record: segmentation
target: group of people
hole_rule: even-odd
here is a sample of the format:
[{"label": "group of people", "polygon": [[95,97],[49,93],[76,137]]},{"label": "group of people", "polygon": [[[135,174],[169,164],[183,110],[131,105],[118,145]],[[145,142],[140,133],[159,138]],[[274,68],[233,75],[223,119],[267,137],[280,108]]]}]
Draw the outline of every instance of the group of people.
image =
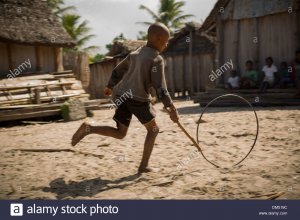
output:
[{"label": "group of people", "polygon": [[296,86],[298,91],[297,96],[300,96],[300,49],[296,53],[296,57],[294,61],[289,65],[285,62],[281,62],[280,66],[281,67],[277,68],[273,61],[273,57],[267,57],[265,60],[265,65],[260,72],[264,73],[261,81],[259,76],[260,76],[258,71],[254,69],[252,60],[248,60],[245,64],[245,70],[240,77],[236,70],[232,70],[230,76],[227,81],[226,86],[227,89],[244,89],[259,88],[259,92],[265,92],[269,88],[285,88],[290,85],[292,86]]}]

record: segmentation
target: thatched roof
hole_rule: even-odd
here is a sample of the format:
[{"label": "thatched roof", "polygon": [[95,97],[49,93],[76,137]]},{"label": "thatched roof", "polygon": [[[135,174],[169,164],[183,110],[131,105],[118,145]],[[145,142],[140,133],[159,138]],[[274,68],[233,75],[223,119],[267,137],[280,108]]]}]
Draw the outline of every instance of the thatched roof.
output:
[{"label": "thatched roof", "polygon": [[121,57],[125,56],[131,52],[142,46],[146,45],[146,41],[136,40],[120,40],[114,42],[111,49],[110,50],[106,55],[108,56],[115,57]]},{"label": "thatched roof", "polygon": [[221,10],[221,8],[225,8],[226,6],[230,1],[231,0],[218,0],[214,6],[214,7],[208,16],[205,20],[200,29],[200,31],[202,31],[207,32],[207,33],[212,35],[216,35],[216,31],[215,28],[217,17]]},{"label": "thatched roof", "polygon": [[47,5],[46,1],[42,0],[0,0],[0,41],[34,45],[44,45],[66,47],[70,47],[75,45],[74,41],[71,38],[67,33],[56,15],[52,14],[50,9]]},{"label": "thatched roof", "polygon": [[174,33],[172,37],[169,41],[168,43],[168,47],[165,50],[165,51],[173,44],[179,39],[189,34],[190,30],[192,30],[194,32],[198,31],[200,29],[201,25],[200,23],[194,21],[192,22],[185,23],[185,27],[182,28],[178,30]]},{"label": "thatched roof", "polygon": [[192,43],[193,47],[192,49],[193,53],[203,53],[205,54],[214,52],[215,48],[215,46],[212,40],[208,36],[203,33],[199,31],[201,26],[201,24],[196,22],[190,22],[185,24],[185,27],[177,31],[170,40],[167,47],[164,51],[163,54],[167,56],[169,55],[176,54],[185,54],[189,53],[189,43],[187,43],[187,37],[191,36],[190,35],[191,30],[192,32]]}]

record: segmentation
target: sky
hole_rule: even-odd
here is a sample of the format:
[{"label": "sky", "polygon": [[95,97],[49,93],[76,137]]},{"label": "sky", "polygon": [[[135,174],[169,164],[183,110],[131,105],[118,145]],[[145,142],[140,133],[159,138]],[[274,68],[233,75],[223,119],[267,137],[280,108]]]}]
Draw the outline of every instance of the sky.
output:
[{"label": "sky", "polygon": [[[76,13],[80,15],[82,19],[89,21],[88,26],[92,28],[91,33],[97,35],[89,43],[89,45],[95,45],[100,46],[100,53],[106,53],[107,51],[105,45],[110,43],[112,39],[121,33],[128,39],[136,39],[139,31],[146,31],[147,27],[136,22],[151,21],[151,16],[144,10],[140,10],[139,7],[142,4],[157,12],[159,0],[65,0],[65,5],[72,5],[77,8]],[[186,21],[194,20],[199,22],[205,20],[216,2],[216,0],[185,0],[186,4],[183,8],[185,14],[192,14],[196,16]]]}]

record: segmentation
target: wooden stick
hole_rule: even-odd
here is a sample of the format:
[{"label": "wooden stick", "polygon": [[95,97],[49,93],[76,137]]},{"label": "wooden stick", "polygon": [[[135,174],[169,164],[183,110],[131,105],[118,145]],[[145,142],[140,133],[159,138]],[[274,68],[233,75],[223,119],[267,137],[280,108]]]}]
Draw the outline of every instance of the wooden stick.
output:
[{"label": "wooden stick", "polygon": [[[176,123],[185,134],[192,142],[197,149],[202,155],[205,160],[214,166],[218,168],[219,168],[219,166],[208,160],[203,153],[200,146],[199,145],[196,141],[186,130],[179,121],[179,119]],[[169,115],[170,113],[170,112],[166,107],[165,109],[168,113]]]}]

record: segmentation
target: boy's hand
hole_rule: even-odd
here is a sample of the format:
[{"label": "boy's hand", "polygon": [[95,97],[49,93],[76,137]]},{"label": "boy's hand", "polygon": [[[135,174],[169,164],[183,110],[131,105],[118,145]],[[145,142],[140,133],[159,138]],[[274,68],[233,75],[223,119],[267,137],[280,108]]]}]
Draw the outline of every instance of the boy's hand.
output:
[{"label": "boy's hand", "polygon": [[175,123],[178,122],[179,118],[177,110],[173,104],[170,106],[170,116],[171,120]]},{"label": "boy's hand", "polygon": [[104,95],[109,96],[112,94],[112,89],[111,89],[107,87],[105,87],[104,91]]}]

